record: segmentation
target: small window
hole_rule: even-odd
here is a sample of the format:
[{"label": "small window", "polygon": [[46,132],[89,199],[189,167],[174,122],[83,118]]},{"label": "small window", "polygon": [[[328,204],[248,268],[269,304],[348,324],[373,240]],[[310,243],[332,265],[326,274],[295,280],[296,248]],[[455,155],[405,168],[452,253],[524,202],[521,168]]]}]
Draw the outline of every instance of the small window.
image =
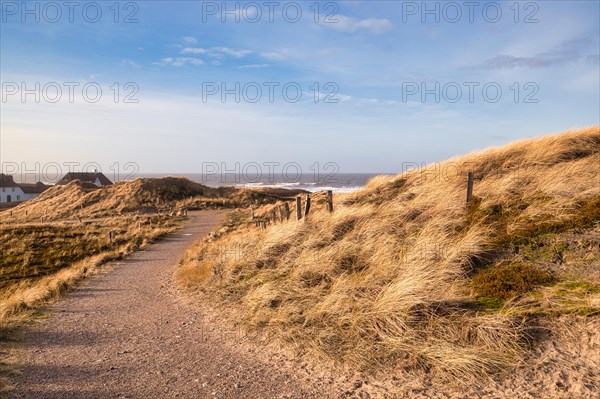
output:
[{"label": "small window", "polygon": [[15,188],[13,186],[12,188],[12,192],[15,192]]},{"label": "small window", "polygon": [[5,192],[5,188],[3,186],[2,191],[3,192]]},{"label": "small window", "polygon": [[17,195],[17,201],[20,201],[20,195]]}]

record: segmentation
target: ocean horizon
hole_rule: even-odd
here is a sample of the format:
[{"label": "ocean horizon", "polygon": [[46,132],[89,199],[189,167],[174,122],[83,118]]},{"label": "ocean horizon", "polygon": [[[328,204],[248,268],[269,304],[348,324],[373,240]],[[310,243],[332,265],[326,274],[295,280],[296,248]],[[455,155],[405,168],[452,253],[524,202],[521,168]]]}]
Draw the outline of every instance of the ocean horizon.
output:
[{"label": "ocean horizon", "polygon": [[274,188],[299,189],[311,192],[316,192],[328,190],[338,193],[344,193],[356,191],[365,186],[372,177],[382,175],[390,175],[385,173],[338,173],[334,175],[326,176],[319,176],[309,175],[291,178],[279,175],[267,176],[246,176],[230,174],[231,175],[208,175],[192,173],[140,173],[138,177],[147,178],[161,178],[170,176],[179,177],[184,177],[194,182],[211,187],[229,186],[233,186],[241,188],[257,188],[261,187]]},{"label": "ocean horizon", "polygon": [[[197,183],[211,187],[232,186],[240,188],[257,188],[261,187],[273,188],[299,189],[311,192],[316,192],[330,190],[337,193],[346,193],[358,190],[366,185],[371,178],[382,175],[394,175],[389,173],[340,173],[316,176],[312,173],[299,176],[286,176],[279,174],[257,176],[237,174],[212,174],[190,173],[137,173],[133,175],[120,174],[109,172],[103,173],[114,183],[144,178],[183,177]],[[46,174],[41,176],[37,174],[16,174],[14,178],[17,183],[36,183],[40,181],[48,185],[54,185],[64,176],[60,174],[50,176]]]}]

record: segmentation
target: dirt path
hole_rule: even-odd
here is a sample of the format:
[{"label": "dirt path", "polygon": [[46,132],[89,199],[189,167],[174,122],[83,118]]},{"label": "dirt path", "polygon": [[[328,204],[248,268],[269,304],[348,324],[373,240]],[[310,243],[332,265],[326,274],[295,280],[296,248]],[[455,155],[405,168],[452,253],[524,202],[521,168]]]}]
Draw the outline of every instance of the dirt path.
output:
[{"label": "dirt path", "polygon": [[232,347],[221,335],[212,332],[200,310],[182,300],[172,280],[172,273],[183,253],[189,245],[209,232],[222,218],[224,212],[207,211],[190,214],[192,222],[179,232],[119,263],[108,273],[90,278],[88,282],[49,308],[50,318],[29,326],[26,333],[27,350],[21,374],[15,381],[14,398],[53,398],[138,398],[142,399],[183,398],[324,398],[332,396],[320,383],[308,384],[291,370],[276,363],[260,361],[255,351]]}]

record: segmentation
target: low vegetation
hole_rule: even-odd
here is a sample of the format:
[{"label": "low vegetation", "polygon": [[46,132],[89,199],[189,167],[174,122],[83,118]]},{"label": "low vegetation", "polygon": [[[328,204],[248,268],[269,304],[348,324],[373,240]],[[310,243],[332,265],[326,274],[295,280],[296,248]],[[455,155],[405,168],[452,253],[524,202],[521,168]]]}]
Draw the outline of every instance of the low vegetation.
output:
[{"label": "low vegetation", "polygon": [[[183,221],[181,217],[153,216],[130,216],[107,218],[84,222],[60,221],[40,223],[4,224],[0,225],[0,386],[8,389],[10,376],[15,372],[15,365],[19,361],[17,348],[21,337],[18,327],[24,322],[38,316],[37,309],[42,305],[57,298],[87,276],[100,272],[107,263],[119,260],[165,235],[178,229]],[[5,394],[4,388],[0,388],[0,398]],[[112,240],[110,234],[114,234]]]},{"label": "low vegetation", "polygon": [[[374,177],[364,189],[352,194],[335,196],[336,209],[331,215],[317,202],[307,220],[283,222],[257,229],[249,214],[193,246],[182,260],[177,276],[180,283],[229,312],[232,319],[301,352],[357,370],[398,369],[423,372],[438,378],[468,381],[519,363],[537,337],[533,326],[551,317],[600,317],[600,129],[596,127],[537,139],[526,140],[453,159],[395,176]],[[469,206],[465,204],[467,171],[475,172],[474,197]],[[269,212],[268,205],[256,212]]]},{"label": "low vegetation", "polygon": [[[231,187],[211,188],[182,178],[169,177],[161,179],[138,179],[100,188],[90,183],[74,181],[64,186],[57,186],[49,189],[35,199],[27,201],[16,207],[0,212],[0,331],[29,316],[29,311],[60,293],[107,262],[119,259],[179,227],[185,219],[183,210],[246,206],[257,206],[289,197],[295,192],[283,190],[242,190]],[[234,211],[228,219],[230,224],[236,220]]]},{"label": "low vegetation", "polygon": [[[144,246],[163,235],[173,231],[181,224],[182,220],[168,217],[148,218],[110,218],[95,222],[79,223],[60,222],[41,224],[7,225],[0,227],[0,330],[10,328],[13,324],[27,316],[28,312],[47,300],[57,296],[85,276],[96,271],[98,267],[113,260],[117,260]],[[114,238],[109,235],[112,231]]]},{"label": "low vegetation", "polygon": [[33,200],[27,201],[13,208],[0,210],[0,397],[5,393],[3,389],[7,376],[14,372],[14,359],[13,341],[19,341],[19,325],[37,315],[38,307],[58,297],[85,277],[103,270],[105,264],[122,258],[180,227],[185,220],[186,210],[242,206],[272,202],[287,194],[276,192],[239,190],[235,188],[210,188],[182,178],[140,179],[99,188],[92,184],[78,181],[51,188]]},{"label": "low vegetation", "polygon": [[0,223],[35,223],[53,221],[92,219],[152,213],[170,213],[185,209],[191,210],[231,208],[257,206],[272,203],[279,200],[291,198],[303,190],[268,189],[240,189],[233,187],[211,188],[184,178],[169,177],[160,179],[147,178],[121,182],[113,185],[99,188],[93,184],[77,181],[73,181],[64,186],[56,186],[49,189],[36,198],[1,213]]}]

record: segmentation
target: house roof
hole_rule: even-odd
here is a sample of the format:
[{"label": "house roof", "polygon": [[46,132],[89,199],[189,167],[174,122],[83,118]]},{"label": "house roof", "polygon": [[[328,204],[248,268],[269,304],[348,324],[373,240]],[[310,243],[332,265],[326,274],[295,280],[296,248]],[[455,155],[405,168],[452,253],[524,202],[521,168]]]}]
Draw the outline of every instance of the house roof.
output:
[{"label": "house roof", "polygon": [[0,187],[9,187],[20,188],[24,193],[29,194],[39,194],[41,193],[50,187],[40,182],[33,184],[22,183],[18,183],[14,182],[13,176],[10,175],[0,174]]},{"label": "house roof", "polygon": [[19,184],[15,183],[13,178],[14,177],[10,175],[0,174],[0,187],[19,187]]},{"label": "house roof", "polygon": [[51,187],[39,182],[35,184],[19,184],[19,186],[25,194],[39,194]]},{"label": "house roof", "polygon": [[69,172],[58,182],[55,184],[60,185],[65,185],[71,181],[75,180],[79,180],[83,182],[90,182],[95,183],[96,179],[98,179],[102,185],[110,185],[114,184],[102,173],[92,172]]}]

